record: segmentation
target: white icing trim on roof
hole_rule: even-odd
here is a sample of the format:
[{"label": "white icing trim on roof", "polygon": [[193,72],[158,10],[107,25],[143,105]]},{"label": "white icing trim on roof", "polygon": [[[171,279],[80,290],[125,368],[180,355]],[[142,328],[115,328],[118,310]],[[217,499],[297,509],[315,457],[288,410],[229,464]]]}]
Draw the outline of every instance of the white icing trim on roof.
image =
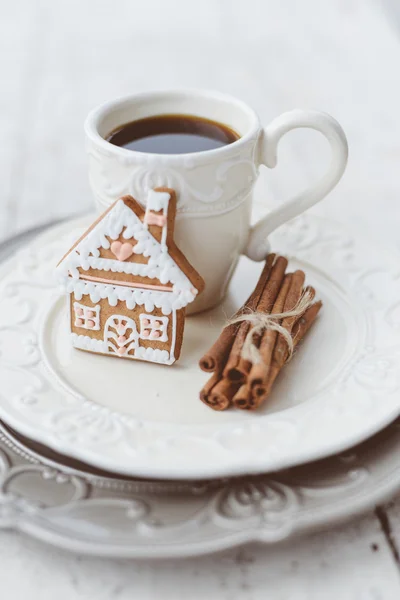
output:
[{"label": "white icing trim on roof", "polygon": [[[158,278],[162,284],[172,284],[174,292],[178,294],[192,291],[193,284],[168,253],[168,249],[158,242],[147,229],[145,225],[137,216],[123,201],[119,200],[107,214],[93,228],[61,262],[58,269],[65,286],[70,275],[75,279],[79,278],[78,267],[85,271],[94,268],[106,271],[121,272],[131,275],[139,275],[151,278]],[[109,249],[110,243],[106,236],[116,241],[124,229],[123,238],[128,239],[134,238],[138,242],[134,247],[134,253],[149,257],[148,264],[142,264],[119,261],[100,257],[100,248]],[[189,299],[184,305],[193,300]],[[160,196],[165,193],[159,192]]]},{"label": "white icing trim on roof", "polygon": [[71,277],[67,277],[63,284],[63,289],[68,293],[74,293],[75,299],[80,301],[83,295],[89,295],[92,302],[97,303],[102,299],[106,298],[111,306],[117,306],[118,300],[125,301],[128,309],[132,309],[137,305],[144,306],[146,311],[151,313],[155,307],[160,308],[164,315],[169,315],[174,310],[178,310],[184,307],[195,299],[195,294],[189,290],[183,290],[179,292],[157,291],[138,288],[130,288],[123,286],[115,286],[107,284],[89,282]]},{"label": "white icing trim on roof", "polygon": [[[152,278],[159,278],[162,284],[170,283],[169,279],[171,278],[178,282],[179,274],[174,271],[180,269],[175,265],[164,265],[164,262],[170,263],[163,260],[169,256],[164,254],[160,256],[158,263],[150,258],[148,264],[127,262],[90,256],[86,259],[82,259],[80,266],[85,272],[91,268],[106,271],[136,275]],[[79,274],[77,267],[70,270],[72,276],[78,278]]]}]

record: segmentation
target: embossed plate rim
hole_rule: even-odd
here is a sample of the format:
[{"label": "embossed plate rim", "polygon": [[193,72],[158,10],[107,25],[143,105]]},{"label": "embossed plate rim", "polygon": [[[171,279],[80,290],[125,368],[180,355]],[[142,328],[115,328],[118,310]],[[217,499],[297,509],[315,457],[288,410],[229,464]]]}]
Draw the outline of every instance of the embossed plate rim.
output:
[{"label": "embossed plate rim", "polygon": [[[169,478],[195,479],[262,472],[266,470],[275,470],[322,457],[321,448],[315,447],[312,452],[306,452],[303,447],[297,450],[296,456],[276,456],[272,458],[263,456],[258,460],[250,454],[241,461],[232,454],[229,464],[222,460],[220,465],[207,465],[194,469],[177,465],[171,460],[171,464],[166,470],[165,465],[149,467],[142,455],[136,463],[131,457],[128,465],[108,458],[97,449],[77,447],[73,444],[62,443],[59,436],[47,431],[44,437],[35,424],[22,422],[6,411],[0,403],[0,414],[11,426],[28,436],[76,458],[105,469],[130,475],[159,478]],[[356,281],[365,278],[365,256],[354,250],[354,242],[349,241],[335,230],[329,233],[332,222],[306,216],[286,228],[286,234],[280,235],[282,241],[286,235],[288,244],[285,248],[289,254],[298,254],[304,260],[315,262],[316,254],[315,245],[320,244],[319,251],[327,244],[330,251],[333,271],[336,268]],[[399,402],[394,400],[391,410],[386,412],[384,419],[375,420],[375,415],[371,416],[372,425],[362,432],[352,433],[345,442],[341,441],[335,445],[331,443],[328,450],[324,448],[324,454],[332,454],[358,442],[374,433],[396,417],[400,410]],[[48,248],[47,244],[70,225],[55,228],[41,238],[35,247],[42,250]],[[286,410],[278,417],[270,415],[268,423],[273,426],[278,422],[285,426]],[[316,235],[311,226],[313,222],[322,223],[324,236]],[[353,422],[357,421],[359,414],[351,404],[343,407],[354,411]],[[370,404],[372,412],[380,407],[375,398]],[[88,411],[99,410],[104,411],[104,407],[87,406]],[[353,247],[353,256],[346,255]],[[359,284],[357,292],[361,293],[362,288]],[[222,428],[227,429],[230,425],[224,424]],[[358,358],[362,361],[365,357],[364,354]],[[369,367],[367,354],[367,377]],[[396,391],[400,383],[396,380]],[[386,313],[392,307],[385,307]],[[361,257],[361,265],[356,263]],[[376,353],[376,361],[381,356]],[[393,395],[393,389],[387,392]],[[388,350],[394,350],[389,345]],[[398,353],[400,348],[394,348]],[[342,259],[343,252],[347,253]]]}]

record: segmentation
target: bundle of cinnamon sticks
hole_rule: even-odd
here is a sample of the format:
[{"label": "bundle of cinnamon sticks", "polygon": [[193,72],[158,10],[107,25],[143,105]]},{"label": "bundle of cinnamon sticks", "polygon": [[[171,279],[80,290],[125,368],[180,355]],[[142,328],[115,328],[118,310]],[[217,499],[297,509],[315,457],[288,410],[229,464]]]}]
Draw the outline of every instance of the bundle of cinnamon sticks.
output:
[{"label": "bundle of cinnamon sticks", "polygon": [[[262,332],[252,337],[252,344],[257,347],[259,359],[256,363],[243,356],[243,346],[252,326],[250,321],[244,320],[226,325],[214,344],[199,361],[201,370],[214,373],[201,390],[200,397],[203,402],[215,410],[224,410],[231,406],[246,410],[253,410],[259,407],[270,395],[273,385],[280,371],[290,356],[290,350],[284,336],[272,328],[266,327]],[[316,291],[310,287],[304,288],[305,276],[303,271],[298,270],[293,273],[286,273],[288,262],[286,258],[271,253],[267,258],[256,287],[248,299],[235,316],[245,319],[246,314],[276,315],[293,311],[299,304],[300,300],[306,292],[310,300],[304,312],[294,316],[284,317],[276,321],[292,336],[292,346],[296,347],[313,323],[322,305],[320,301],[312,303]]]}]

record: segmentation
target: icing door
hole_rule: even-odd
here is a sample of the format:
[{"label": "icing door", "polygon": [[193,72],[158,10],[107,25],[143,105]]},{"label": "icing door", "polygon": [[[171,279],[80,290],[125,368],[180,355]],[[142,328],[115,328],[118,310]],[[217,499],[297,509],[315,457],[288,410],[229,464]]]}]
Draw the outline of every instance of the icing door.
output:
[{"label": "icing door", "polygon": [[104,340],[107,344],[107,351],[111,354],[116,354],[121,357],[129,357],[134,358],[134,352],[138,345],[138,334],[135,322],[131,319],[122,315],[112,315],[107,319],[104,332]]}]

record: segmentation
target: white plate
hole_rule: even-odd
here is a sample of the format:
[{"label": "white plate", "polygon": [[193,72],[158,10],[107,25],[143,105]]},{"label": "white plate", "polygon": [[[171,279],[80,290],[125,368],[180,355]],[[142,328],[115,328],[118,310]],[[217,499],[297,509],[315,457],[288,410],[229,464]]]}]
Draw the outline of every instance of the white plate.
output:
[{"label": "white plate", "polygon": [[89,473],[57,457],[46,457],[31,449],[0,426],[0,527],[16,529],[53,545],[75,552],[107,557],[148,558],[187,557],[229,548],[248,542],[275,543],[307,531],[317,530],[351,518],[389,499],[400,487],[398,460],[400,449],[400,425],[399,421],[363,444],[344,454],[271,475],[254,476],[227,481],[191,482],[162,482],[115,479],[104,473]]},{"label": "white plate", "polygon": [[388,424],[400,413],[400,342],[400,282],[393,269],[400,261],[390,253],[353,240],[337,224],[305,216],[273,236],[272,245],[275,250],[295,257],[290,266],[305,268],[308,281],[316,287],[325,304],[321,316],[295,357],[282,374],[269,402],[256,414],[233,410],[215,413],[198,400],[198,393],[207,376],[198,369],[197,360],[218,335],[222,323],[245,298],[257,279],[261,265],[243,259],[236,273],[225,305],[207,313],[188,319],[182,357],[176,366],[167,368],[84,353],[71,348],[67,334],[64,302],[57,294],[52,280],[54,265],[87,220],[54,228],[3,266],[0,272],[0,341],[2,354],[0,365],[0,416],[18,431],[63,453],[104,469],[129,475],[157,478],[198,479],[276,470],[332,454],[361,441]]}]

